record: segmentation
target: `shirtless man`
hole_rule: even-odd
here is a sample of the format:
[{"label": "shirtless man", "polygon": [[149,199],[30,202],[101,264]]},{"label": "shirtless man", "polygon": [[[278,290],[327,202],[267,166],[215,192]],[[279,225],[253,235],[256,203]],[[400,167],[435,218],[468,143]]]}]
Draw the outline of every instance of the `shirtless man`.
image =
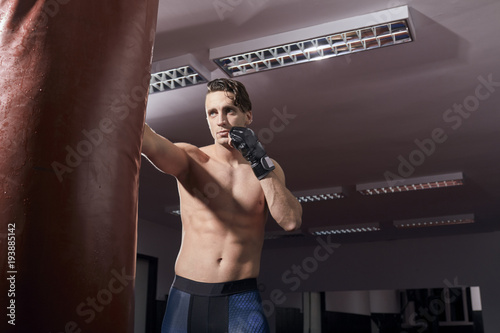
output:
[{"label": "shirtless man", "polygon": [[170,292],[161,333],[206,332],[268,332],[269,328],[263,312],[256,281],[259,272],[261,255],[268,212],[283,229],[289,231],[298,229],[301,224],[302,208],[291,192],[286,188],[283,170],[276,161],[269,159],[252,131],[246,127],[252,123],[252,106],[245,87],[238,81],[226,79],[217,79],[208,83],[205,107],[208,124],[215,144],[199,148],[185,143],[173,143],[153,131],[149,126],[145,125],[142,153],[160,170],[176,177],[179,191],[182,223],[182,242],[175,266],[176,276]]}]

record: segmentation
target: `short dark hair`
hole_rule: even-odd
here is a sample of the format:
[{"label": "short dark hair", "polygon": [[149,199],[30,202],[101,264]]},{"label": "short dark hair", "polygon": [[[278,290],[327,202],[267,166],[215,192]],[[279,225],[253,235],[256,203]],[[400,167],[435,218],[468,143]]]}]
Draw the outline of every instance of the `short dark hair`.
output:
[{"label": "short dark hair", "polygon": [[220,91],[232,93],[234,96],[234,98],[230,97],[232,99],[235,106],[240,108],[244,112],[252,110],[252,104],[249,97],[248,93],[244,85],[240,82],[235,80],[224,78],[219,78],[211,81],[207,83],[208,90],[207,94],[214,92]]}]

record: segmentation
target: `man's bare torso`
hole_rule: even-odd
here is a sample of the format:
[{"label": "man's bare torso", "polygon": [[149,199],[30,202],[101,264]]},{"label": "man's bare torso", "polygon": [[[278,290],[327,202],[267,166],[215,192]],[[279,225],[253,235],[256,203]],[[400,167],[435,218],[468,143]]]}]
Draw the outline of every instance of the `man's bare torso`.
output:
[{"label": "man's bare torso", "polygon": [[262,189],[249,164],[242,158],[232,164],[218,158],[214,152],[214,145],[200,148],[183,144],[179,144],[188,154],[190,161],[190,169],[178,177],[178,182],[183,230],[182,235],[182,244],[177,259],[175,268],[176,274],[196,281],[207,282],[223,282],[253,277],[257,277],[259,273],[261,248],[263,243],[265,223],[267,218],[266,202]]}]

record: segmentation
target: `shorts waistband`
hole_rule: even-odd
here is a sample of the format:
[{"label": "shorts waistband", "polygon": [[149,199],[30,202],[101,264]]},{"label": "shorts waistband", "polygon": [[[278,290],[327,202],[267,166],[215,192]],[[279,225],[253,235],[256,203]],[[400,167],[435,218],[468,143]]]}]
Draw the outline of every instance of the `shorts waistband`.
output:
[{"label": "shorts waistband", "polygon": [[254,291],[258,289],[256,278],[251,278],[240,280],[218,283],[208,283],[195,281],[176,275],[172,287],[191,294],[203,296],[222,296],[245,292],[250,291]]}]

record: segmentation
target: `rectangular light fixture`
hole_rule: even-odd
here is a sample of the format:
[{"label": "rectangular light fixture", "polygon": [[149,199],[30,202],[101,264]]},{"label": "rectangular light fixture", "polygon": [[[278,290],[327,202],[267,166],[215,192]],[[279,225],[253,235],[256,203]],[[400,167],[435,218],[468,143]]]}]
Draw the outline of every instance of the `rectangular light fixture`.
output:
[{"label": "rectangular light fixture", "polygon": [[408,6],[403,6],[310,27],[216,48],[210,50],[210,58],[230,76],[232,77],[324,59],[413,41],[412,31]]},{"label": "rectangular light fixture", "polygon": [[335,226],[331,226],[315,228],[310,228],[309,233],[320,236],[322,235],[343,234],[347,234],[369,232],[380,231],[380,223],[367,223],[365,224],[358,224]]},{"label": "rectangular light fixture", "polygon": [[403,178],[400,180],[393,180],[394,184],[389,184],[389,182],[379,182],[362,184],[356,185],[356,190],[364,195],[371,195],[391,193],[404,192],[409,191],[430,189],[463,185],[463,174],[461,173],[444,174],[424,177],[408,178]]},{"label": "rectangular light fixture", "polygon": [[436,217],[425,218],[404,220],[399,220],[392,222],[396,228],[413,228],[428,227],[448,225],[466,224],[475,222],[475,218],[474,214],[465,214],[461,215],[457,215]]},{"label": "rectangular light fixture", "polygon": [[300,203],[304,203],[311,202],[327,200],[340,199],[345,197],[342,187],[333,187],[329,188],[317,189],[303,191],[293,192],[293,193]]},{"label": "rectangular light fixture", "polygon": [[181,215],[180,206],[168,206],[166,207],[165,208],[165,212],[175,216],[179,216]]},{"label": "rectangular light fixture", "polygon": [[265,233],[264,239],[266,240],[270,240],[286,238],[290,238],[303,237],[305,236],[301,230],[291,231],[283,231],[279,230],[281,231],[269,231]]},{"label": "rectangular light fixture", "polygon": [[170,212],[172,215],[179,216],[181,215],[181,212],[179,208],[178,210],[174,210]]},{"label": "rectangular light fixture", "polygon": [[210,73],[190,54],[153,63],[149,92],[151,94],[159,92],[168,91],[180,88],[206,83]]},{"label": "rectangular light fixture", "polygon": [[151,74],[150,90],[150,94],[158,92],[167,91],[179,88],[197,85],[208,81],[196,71],[197,70],[190,66],[183,66],[181,67],[167,70]]}]

